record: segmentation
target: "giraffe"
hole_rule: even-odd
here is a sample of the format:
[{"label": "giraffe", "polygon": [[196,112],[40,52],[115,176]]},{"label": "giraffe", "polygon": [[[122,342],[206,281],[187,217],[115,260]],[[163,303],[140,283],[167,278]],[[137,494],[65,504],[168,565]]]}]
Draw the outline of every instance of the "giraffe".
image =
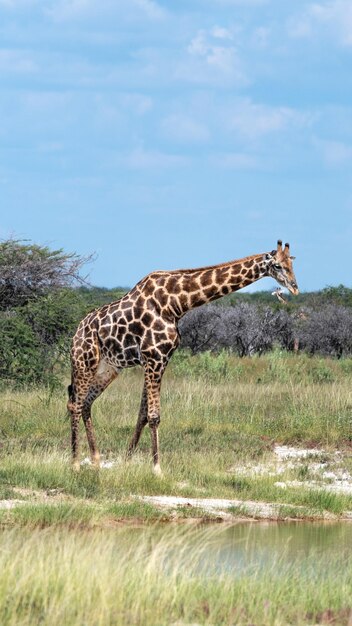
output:
[{"label": "giraffe", "polygon": [[298,290],[288,243],[283,247],[279,239],[276,249],[266,253],[256,254],[226,263],[193,269],[151,272],[140,281],[123,297],[90,313],[81,321],[73,338],[71,354],[72,376],[68,391],[69,396],[68,409],[71,419],[71,440],[73,468],[79,470],[79,420],[83,418],[93,466],[99,467],[99,455],[91,415],[91,406],[94,401],[117,376],[122,369],[140,365],[144,368],[144,384],[138,417],[134,433],[128,449],[128,455],[132,454],[138,443],[143,429],[148,423],[151,434],[152,454],[154,473],[160,474],[158,431],[160,420],[160,393],[162,377],[171,356],[179,344],[178,321],[189,310],[245,287],[263,277],[270,276],[296,296]]}]

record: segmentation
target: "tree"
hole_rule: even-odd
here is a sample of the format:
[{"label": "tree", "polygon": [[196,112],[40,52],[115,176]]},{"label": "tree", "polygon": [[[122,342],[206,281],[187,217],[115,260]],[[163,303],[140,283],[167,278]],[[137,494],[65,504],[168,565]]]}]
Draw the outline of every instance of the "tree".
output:
[{"label": "tree", "polygon": [[62,249],[51,251],[48,247],[13,239],[0,242],[0,310],[5,310],[22,305],[47,293],[65,288],[74,284],[85,282],[79,273],[83,265],[92,259],[92,256],[82,257],[74,253],[64,253]]},{"label": "tree", "polygon": [[182,318],[179,324],[179,329],[181,337],[181,347],[188,347],[194,354],[208,350],[216,350],[220,348],[220,340],[221,332],[220,328],[222,324],[222,309],[214,304],[209,304],[190,311]]},{"label": "tree", "polygon": [[306,318],[305,322],[301,324],[298,330],[300,342],[303,348],[311,354],[317,353],[338,358],[352,354],[352,312],[350,307],[344,307],[332,304],[329,304],[318,310],[308,310],[306,314]]},{"label": "tree", "polygon": [[69,349],[70,340],[78,321],[86,311],[84,302],[78,291],[70,286],[84,281],[78,272],[88,259],[74,254],[68,254],[59,249],[53,251],[48,248],[13,240],[0,242],[0,379],[16,385],[44,383],[53,386],[59,382],[60,367],[66,362]]}]

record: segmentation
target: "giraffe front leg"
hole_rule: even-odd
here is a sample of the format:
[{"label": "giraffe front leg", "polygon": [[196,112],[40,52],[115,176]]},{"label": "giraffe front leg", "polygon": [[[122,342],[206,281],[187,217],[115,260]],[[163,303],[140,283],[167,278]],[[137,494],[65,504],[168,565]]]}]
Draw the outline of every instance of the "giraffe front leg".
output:
[{"label": "giraffe front leg", "polygon": [[159,460],[159,446],[158,427],[160,423],[160,417],[154,417],[149,420],[149,424],[151,431],[152,449],[153,465],[153,469],[154,473],[158,476],[162,476],[162,473]]},{"label": "giraffe front leg", "polygon": [[129,445],[127,453],[127,457],[130,458],[137,446],[143,429],[148,422],[147,411],[148,413],[147,395],[146,388],[144,384],[140,407],[136,427],[134,433]]},{"label": "giraffe front leg", "polygon": [[86,432],[90,452],[91,458],[92,466],[98,469],[100,468],[100,455],[97,447],[95,434],[92,420],[91,415],[91,405],[84,407],[82,414]]},{"label": "giraffe front leg", "polygon": [[75,390],[73,385],[71,384],[68,388],[69,399],[67,404],[67,408],[70,416],[71,424],[71,441],[72,463],[72,467],[75,471],[79,471],[80,467],[79,460],[79,423],[81,415],[82,409],[82,405],[77,402]]},{"label": "giraffe front leg", "polygon": [[79,454],[79,427],[80,413],[72,410],[71,415],[71,440],[72,462],[72,467],[74,471],[79,471],[80,467]]},{"label": "giraffe front leg", "polygon": [[160,394],[162,375],[163,371],[155,371],[151,365],[147,364],[145,371],[145,383],[147,398],[147,418],[151,433],[153,468],[155,474],[159,476],[162,474],[160,466],[159,451],[158,427],[160,423]]}]

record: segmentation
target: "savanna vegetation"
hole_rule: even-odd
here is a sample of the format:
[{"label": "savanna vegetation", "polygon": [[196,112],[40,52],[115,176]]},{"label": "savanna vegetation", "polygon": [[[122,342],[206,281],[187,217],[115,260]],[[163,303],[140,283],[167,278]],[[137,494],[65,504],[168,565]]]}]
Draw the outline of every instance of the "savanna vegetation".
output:
[{"label": "savanna vegetation", "polygon": [[[63,373],[67,370],[70,341],[80,319],[89,311],[121,297],[128,288],[107,289],[88,286],[80,271],[92,258],[86,258],[26,242],[8,240],[0,243],[0,385],[16,387],[44,385],[52,388],[60,385]],[[240,292],[221,299],[215,304],[207,305],[186,314],[179,324],[183,348],[189,348],[193,354],[206,351],[217,353],[226,350],[241,357],[265,354],[277,346],[288,352],[300,350],[308,354],[341,358],[352,355],[352,289],[341,286],[328,288],[318,293],[308,293],[289,298],[287,306],[280,305],[269,292],[260,292],[249,294]]]},{"label": "savanna vegetation", "polygon": [[[110,290],[90,287],[79,277],[85,259],[22,242],[12,241],[0,243],[0,500],[7,503],[0,511],[0,623],[5,625],[30,624],[164,624],[168,623],[237,624],[327,623],[328,618],[347,626],[351,610],[351,564],[338,555],[320,577],[312,563],[304,570],[296,566],[275,576],[276,563],[269,569],[208,573],[193,569],[191,561],[199,559],[200,551],[187,555],[174,551],[170,561],[170,546],[176,546],[174,536],[156,543],[148,536],[135,548],[131,542],[122,556],[111,528],[127,521],[155,523],[198,516],[203,520],[212,516],[177,506],[166,512],[140,499],[144,495],[175,495],[202,498],[211,497],[281,503],[283,517],[310,518],[328,512],[337,516],[352,509],[352,495],[288,484],[310,478],[307,464],[288,467],[280,479],[289,481],[286,489],[279,488],[277,475],[242,472],[244,464],[256,465],[272,458],[274,444],[296,445],[321,451],[319,461],[324,464],[324,455],[339,450],[343,470],[352,474],[351,385],[352,361],[352,290],[342,287],[330,288],[314,294],[303,294],[283,307],[269,293],[237,294],[188,313],[181,322],[182,348],[174,354],[163,380],[160,435],[163,477],[153,475],[150,459],[150,434],[146,428],[136,455],[129,462],[124,455],[135,425],[142,387],[142,372],[137,368],[122,373],[93,406],[94,423],[105,467],[99,473],[84,463],[78,475],[70,469],[69,423],[66,411],[66,387],[69,381],[68,353],[71,337],[79,320],[90,310],[123,295],[125,288]],[[82,432],[82,458],[89,454]],[[241,507],[232,514],[243,516],[245,509]]]}]

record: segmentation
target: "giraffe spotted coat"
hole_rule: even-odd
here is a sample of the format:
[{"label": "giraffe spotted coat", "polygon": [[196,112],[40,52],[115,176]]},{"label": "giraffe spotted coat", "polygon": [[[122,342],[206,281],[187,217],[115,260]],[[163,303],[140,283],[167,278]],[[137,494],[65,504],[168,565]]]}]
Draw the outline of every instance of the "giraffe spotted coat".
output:
[{"label": "giraffe spotted coat", "polygon": [[286,287],[295,295],[298,291],[288,244],[283,248],[280,240],[276,250],[213,266],[194,269],[152,272],[144,278],[123,297],[88,314],[80,323],[73,339],[71,354],[72,378],[69,393],[68,409],[71,416],[71,442],[74,468],[79,469],[78,431],[80,418],[83,418],[93,463],[99,466],[99,457],[91,415],[92,403],[116,377],[122,369],[140,365],[144,368],[144,385],[136,428],[129,447],[131,454],[138,443],[142,430],[147,423],[151,428],[152,452],[155,473],[160,473],[158,437],[158,426],[160,422],[160,390],[162,377],[170,357],[179,344],[178,321],[189,310],[242,288],[265,276],[270,276]]}]

